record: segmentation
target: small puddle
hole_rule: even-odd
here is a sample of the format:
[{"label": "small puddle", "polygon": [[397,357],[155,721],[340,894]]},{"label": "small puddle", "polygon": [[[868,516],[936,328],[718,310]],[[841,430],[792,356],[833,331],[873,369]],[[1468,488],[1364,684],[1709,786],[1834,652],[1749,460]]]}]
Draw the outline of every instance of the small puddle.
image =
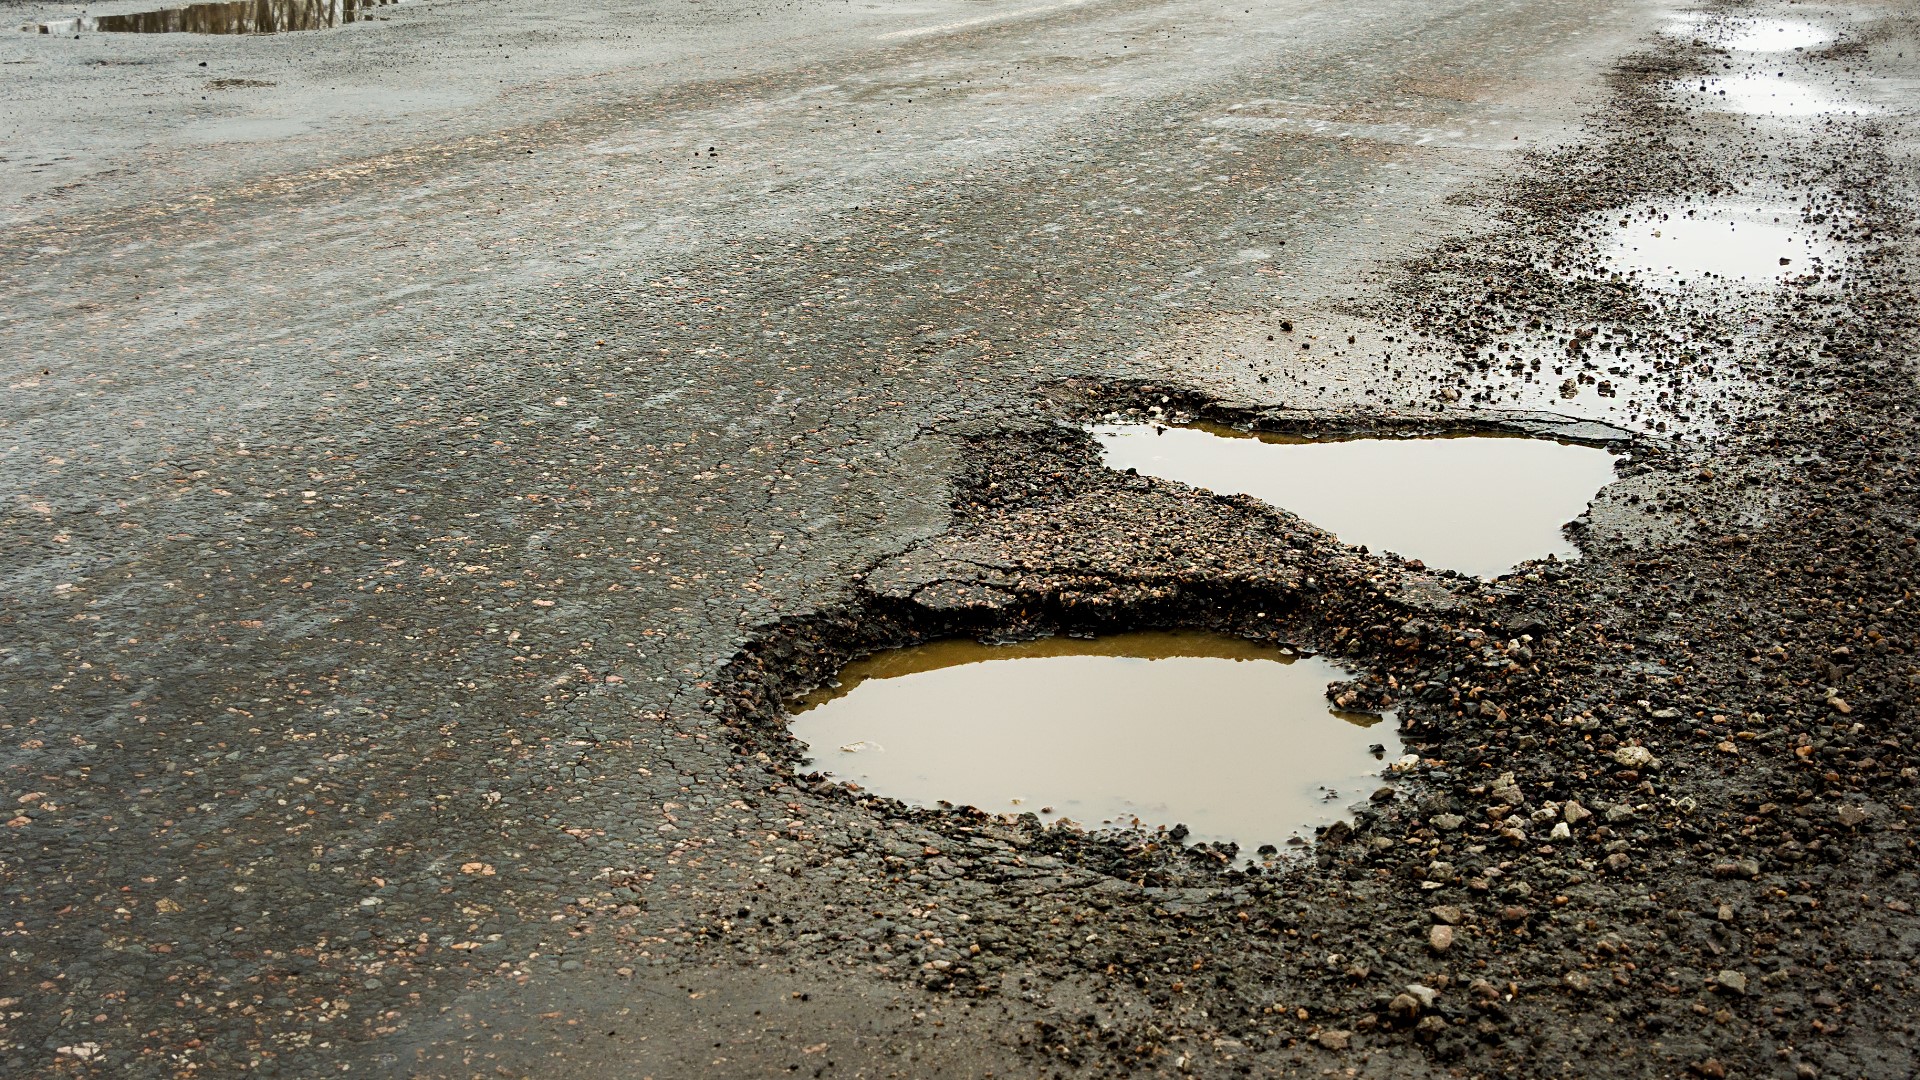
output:
[{"label": "small puddle", "polygon": [[1682,82],[1675,85],[1677,96],[1686,103],[1717,111],[1759,116],[1796,117],[1846,112],[1859,114],[1874,111],[1870,106],[1843,98],[1819,87],[1772,73],[1755,72],[1732,77],[1720,77]]},{"label": "small puddle", "polygon": [[1125,633],[1095,639],[1049,638],[1009,646],[953,639],[874,655],[843,670],[838,687],[809,694],[793,712],[791,731],[810,748],[812,766],[879,794],[921,805],[968,804],[993,813],[1034,813],[1048,822],[1065,818],[1086,829],[1188,826],[1191,841],[1237,842],[1246,853],[1331,822],[1380,785],[1381,764],[1401,755],[1395,725],[1382,716],[1334,711],[1324,694],[1329,684],[1352,675],[1335,664],[1242,639],[1203,631]]},{"label": "small puddle", "polygon": [[1669,33],[1680,37],[1697,37],[1732,50],[1756,53],[1774,53],[1816,48],[1834,41],[1834,34],[1806,21],[1787,19],[1742,19],[1711,25],[1705,17],[1696,14],[1679,18],[1670,26]]},{"label": "small puddle", "polygon": [[1813,24],[1797,20],[1779,19],[1760,19],[1737,24],[1735,29],[1719,42],[1728,48],[1748,52],[1782,52],[1813,48],[1828,44],[1834,39],[1833,34]]},{"label": "small puddle", "polygon": [[1785,278],[1823,272],[1840,262],[1833,245],[1818,237],[1796,210],[1711,204],[1702,206],[1668,207],[1637,215],[1618,228],[1604,254],[1617,270],[1647,275],[1653,285],[1670,287],[1690,283],[1707,276],[1757,285],[1771,284]]},{"label": "small puddle", "polygon": [[1168,428],[1133,424],[1093,426],[1108,468],[1129,469],[1225,494],[1247,494],[1289,511],[1348,542],[1480,577],[1498,576],[1524,560],[1578,555],[1561,528],[1583,512],[1596,491],[1614,479],[1613,454],[1599,448],[1517,436],[1469,435],[1404,438],[1314,439],[1245,431],[1209,424]]},{"label": "small puddle", "polygon": [[400,0],[238,0],[234,2],[203,3],[162,10],[118,15],[93,16],[25,26],[25,30],[46,34],[65,34],[85,31],[140,33],[262,34],[327,29],[364,19],[366,10],[390,5]]}]

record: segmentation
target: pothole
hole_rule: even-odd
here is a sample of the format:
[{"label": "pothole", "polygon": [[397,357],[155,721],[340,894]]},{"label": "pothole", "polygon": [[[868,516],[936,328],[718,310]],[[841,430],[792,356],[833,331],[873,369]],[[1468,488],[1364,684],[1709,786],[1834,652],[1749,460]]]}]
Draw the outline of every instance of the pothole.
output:
[{"label": "pothole", "polygon": [[1103,446],[1105,464],[1228,494],[1245,494],[1283,508],[1353,545],[1392,552],[1428,565],[1479,577],[1494,577],[1527,560],[1577,555],[1562,526],[1581,514],[1595,493],[1614,478],[1614,455],[1596,447],[1518,436],[1470,435],[1370,438],[1317,438],[1249,432],[1212,424],[1177,427],[1109,423],[1089,429]]},{"label": "pothole", "polygon": [[1171,829],[1175,839],[1255,846],[1280,843],[1342,817],[1342,809],[1376,789],[1382,760],[1397,760],[1401,746],[1389,717],[1333,710],[1326,697],[1328,686],[1353,674],[1327,661],[1238,638],[1201,631],[1155,631],[1083,639],[1052,637],[1006,646],[951,639],[877,654],[846,667],[835,687],[806,696],[792,712],[791,731],[810,748],[813,767],[887,797],[925,806],[956,804],[1004,814],[1034,813],[1046,821],[1068,820],[1086,829]]},{"label": "pothole", "polygon": [[240,0],[236,2],[203,3],[146,12],[84,17],[23,26],[25,31],[49,34],[86,32],[234,34],[262,34],[327,29],[365,19],[370,9],[391,5],[400,0]]},{"label": "pothole", "polygon": [[1644,283],[1653,287],[1676,288],[1711,279],[1757,286],[1771,285],[1789,277],[1827,274],[1842,261],[1834,245],[1817,235],[1796,210],[1751,205],[1705,204],[1658,207],[1622,220],[1603,255],[1619,272],[1644,276]]}]

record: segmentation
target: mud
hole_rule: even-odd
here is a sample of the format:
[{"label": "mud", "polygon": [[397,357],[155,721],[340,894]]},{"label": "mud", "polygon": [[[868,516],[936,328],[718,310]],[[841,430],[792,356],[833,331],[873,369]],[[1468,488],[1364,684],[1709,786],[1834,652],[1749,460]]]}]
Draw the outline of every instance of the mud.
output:
[{"label": "mud", "polygon": [[[1388,5],[1225,11],[1175,0],[1004,8],[936,1],[907,8],[517,10],[475,0],[453,21],[422,2],[341,35],[0,35],[10,113],[0,277],[8,291],[0,723],[0,1062],[9,1076],[619,1075],[1909,1077],[1916,1071],[1915,622],[1915,112],[1920,27],[1898,6],[1715,5],[1681,37],[1648,5]],[[1146,632],[1199,630],[1312,653],[1357,674],[1332,690],[1339,707],[1394,714],[1409,763],[1294,854],[1248,867],[1235,849],[887,799],[819,773],[787,726],[787,704],[868,655],[933,642]],[[1084,426],[1111,417],[1294,433],[1520,432],[1627,452],[1572,533],[1581,557],[1482,582],[1354,546],[1277,506],[1108,468]],[[1603,257],[1621,222],[1661,207],[1792,206],[1845,266],[1711,288],[1652,288]],[[1858,107],[1807,115],[1747,115],[1696,87],[1778,74]],[[1812,20],[1833,38],[1795,51],[1727,48],[1745,26]]]}]

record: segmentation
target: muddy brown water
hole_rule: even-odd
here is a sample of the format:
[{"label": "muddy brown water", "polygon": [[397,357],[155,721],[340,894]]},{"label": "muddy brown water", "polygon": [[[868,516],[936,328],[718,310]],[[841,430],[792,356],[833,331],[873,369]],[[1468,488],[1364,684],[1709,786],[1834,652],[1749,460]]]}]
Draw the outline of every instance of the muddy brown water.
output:
[{"label": "muddy brown water", "polygon": [[1562,527],[1584,512],[1593,495],[1614,478],[1614,456],[1606,450],[1550,440],[1491,435],[1390,438],[1318,439],[1244,431],[1207,423],[1175,428],[1132,423],[1093,426],[1109,468],[1129,469],[1225,494],[1246,494],[1285,509],[1351,543],[1475,576],[1494,577],[1527,560],[1578,555]]},{"label": "muddy brown water", "polygon": [[236,2],[204,3],[147,12],[86,17],[34,25],[24,28],[51,35],[85,31],[135,33],[262,34],[327,29],[362,19],[370,9],[386,6],[399,0],[240,0]]},{"label": "muddy brown water", "polygon": [[793,709],[791,730],[810,750],[812,766],[882,795],[921,805],[971,805],[993,813],[1035,813],[1045,820],[1068,819],[1085,828],[1188,826],[1191,840],[1234,841],[1249,855],[1261,844],[1281,844],[1343,816],[1344,808],[1378,788],[1383,764],[1401,755],[1394,723],[1378,715],[1334,711],[1326,697],[1327,686],[1352,674],[1328,661],[1237,638],[1205,632],[1157,631],[1078,639],[1057,637],[1004,646],[955,639],[877,654],[845,668],[837,686],[804,697]]}]

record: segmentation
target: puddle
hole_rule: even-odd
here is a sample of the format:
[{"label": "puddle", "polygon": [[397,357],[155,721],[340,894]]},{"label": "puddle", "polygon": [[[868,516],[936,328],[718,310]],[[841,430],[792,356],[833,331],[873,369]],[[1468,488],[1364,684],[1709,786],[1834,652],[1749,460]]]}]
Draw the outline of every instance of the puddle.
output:
[{"label": "puddle", "polygon": [[1335,712],[1324,695],[1328,685],[1352,674],[1326,661],[1224,635],[1182,631],[1133,633],[1085,640],[1058,637],[1001,647],[956,639],[878,654],[847,667],[838,687],[805,697],[791,719],[792,732],[811,749],[813,767],[888,797],[922,805],[971,805],[992,813],[1034,813],[1049,822],[1065,818],[1085,828],[1188,826],[1191,841],[1237,842],[1248,855],[1260,845],[1308,835],[1380,786],[1382,764],[1401,755],[1394,724],[1381,716]]},{"label": "puddle", "polygon": [[86,17],[26,26],[25,30],[46,34],[64,34],[86,31],[144,33],[257,34],[326,29],[364,19],[368,9],[387,6],[400,0],[240,0],[236,2],[204,3],[150,12]]},{"label": "puddle", "polygon": [[1408,438],[1316,439],[1250,433],[1214,425],[1162,428],[1145,425],[1102,425],[1090,429],[1105,448],[1104,463],[1226,494],[1246,494],[1285,509],[1351,543],[1481,577],[1495,576],[1526,560],[1577,555],[1561,526],[1582,514],[1593,495],[1614,478],[1613,455],[1602,449],[1541,439],[1481,435]]},{"label": "puddle", "polygon": [[1756,72],[1728,78],[1713,78],[1675,84],[1676,96],[1687,104],[1714,110],[1760,116],[1795,117],[1845,112],[1858,114],[1873,111],[1862,103],[1849,100],[1815,86],[1774,74]]},{"label": "puddle", "polygon": [[1692,15],[1678,18],[1669,30],[1670,34],[1681,37],[1695,37],[1729,49],[1746,52],[1769,53],[1811,49],[1826,45],[1834,40],[1833,33],[1807,22],[1789,19],[1771,19],[1733,20],[1711,27],[1704,16]]},{"label": "puddle", "polygon": [[1797,20],[1775,19],[1762,19],[1738,24],[1732,33],[1721,39],[1720,43],[1729,48],[1749,52],[1782,52],[1820,47],[1834,40],[1833,34],[1815,25]]},{"label": "puddle", "polygon": [[1617,230],[1615,238],[1604,254],[1617,270],[1646,275],[1655,286],[1683,284],[1708,276],[1759,285],[1830,269],[1840,261],[1833,246],[1815,235],[1814,227],[1803,222],[1798,211],[1746,206],[1667,207],[1635,216]]}]

